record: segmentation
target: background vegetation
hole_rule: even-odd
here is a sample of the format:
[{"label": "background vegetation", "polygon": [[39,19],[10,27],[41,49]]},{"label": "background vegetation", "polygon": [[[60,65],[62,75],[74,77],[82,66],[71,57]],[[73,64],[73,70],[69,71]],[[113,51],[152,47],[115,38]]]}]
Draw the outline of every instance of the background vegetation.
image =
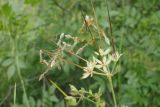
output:
[{"label": "background vegetation", "polygon": [[[65,107],[65,103],[61,94],[46,80],[38,81],[40,74],[44,72],[47,66],[39,64],[39,50],[42,49],[52,50],[56,47],[54,43],[62,32],[88,40],[89,34],[84,34],[80,33],[80,29],[83,23],[81,8],[85,14],[94,17],[93,10],[92,11],[90,0],[0,0],[0,107],[24,107]],[[108,0],[111,17],[111,20],[113,28],[113,33],[117,49],[123,54],[120,60],[118,68],[120,72],[118,75],[114,77],[114,87],[118,103],[118,105],[126,105],[129,107],[159,107],[160,105],[160,62],[160,19],[160,0]],[[69,92],[69,84],[73,84],[77,87],[83,87],[86,89],[91,89],[96,92],[99,87],[105,95],[103,97],[109,107],[112,107],[113,103],[109,103],[107,102],[112,102],[111,94],[106,83],[106,79],[97,77],[80,80],[82,73],[75,66],[65,63],[62,70],[54,69],[49,72],[48,76],[56,82],[65,92]],[[106,3],[104,0],[92,0],[98,20],[99,25],[104,28],[107,35],[109,35],[109,27]],[[80,103],[79,107],[93,107],[92,103],[84,102]],[[83,55],[84,57],[88,57],[92,51],[92,48],[88,48]],[[16,96],[13,94],[15,82],[16,84]],[[73,58],[68,56],[68,60],[76,60]],[[16,97],[16,101],[14,101],[14,97]]]}]

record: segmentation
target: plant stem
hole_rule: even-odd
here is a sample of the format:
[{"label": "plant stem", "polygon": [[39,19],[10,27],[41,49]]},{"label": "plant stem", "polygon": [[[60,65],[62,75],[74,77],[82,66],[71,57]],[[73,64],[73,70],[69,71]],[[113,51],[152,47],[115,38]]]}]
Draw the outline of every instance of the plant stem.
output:
[{"label": "plant stem", "polygon": [[111,88],[112,95],[114,103],[114,106],[117,107],[117,104],[115,95],[112,82],[112,77],[110,76],[107,78],[109,79],[109,83]]},{"label": "plant stem", "polygon": [[20,79],[22,85],[23,93],[24,91],[24,96],[26,100],[26,106],[29,107],[30,107],[27,95],[25,87],[23,78],[21,74],[21,70],[19,66],[19,59],[18,55],[18,51],[17,47],[18,49],[17,44],[17,38],[15,41],[15,54],[14,52],[15,56],[15,60],[16,66],[18,73],[18,75]]},{"label": "plant stem", "polygon": [[51,80],[49,80],[52,84],[54,86],[66,97],[68,96],[56,83]]},{"label": "plant stem", "polygon": [[93,1],[91,0],[90,0],[93,12],[95,19],[96,25],[98,32],[99,37],[101,42],[102,42],[102,38],[101,38],[99,29],[98,22],[96,15],[95,9],[93,5]]},{"label": "plant stem", "polygon": [[14,89],[14,107],[15,107],[16,99],[16,84],[15,82]]},{"label": "plant stem", "polygon": [[96,104],[95,101],[92,100],[86,97],[83,98],[86,99],[86,100],[91,102],[95,104]]},{"label": "plant stem", "polygon": [[93,74],[101,75],[102,76],[107,76],[103,73],[101,73],[93,71]]},{"label": "plant stem", "polygon": [[21,82],[24,94],[24,95],[26,99],[26,103],[27,107],[31,107],[29,105],[29,103],[27,96],[26,91],[24,84],[23,78],[21,74],[21,69],[20,71],[19,64],[18,57],[16,57],[16,63],[18,74],[19,77]]}]

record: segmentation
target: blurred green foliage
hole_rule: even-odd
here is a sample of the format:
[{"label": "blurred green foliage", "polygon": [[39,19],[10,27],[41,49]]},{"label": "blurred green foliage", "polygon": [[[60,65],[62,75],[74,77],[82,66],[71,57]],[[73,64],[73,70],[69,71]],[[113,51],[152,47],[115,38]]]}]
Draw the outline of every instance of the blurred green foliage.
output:
[{"label": "blurred green foliage", "polygon": [[[83,23],[83,17],[82,19],[81,8],[85,14],[94,17],[91,5],[90,0],[0,0],[0,107],[27,107],[27,103],[29,103],[30,107],[65,107],[65,103],[61,94],[46,80],[38,81],[39,75],[47,68],[39,63],[39,49],[46,49],[51,50],[55,48],[55,42],[61,32],[62,32],[80,37],[87,40],[90,35],[80,33],[79,31]],[[160,107],[160,77],[160,36],[160,0],[108,0],[111,17],[111,20],[113,28],[113,33],[116,43],[117,49],[123,54],[117,70],[121,71],[114,79],[114,83],[115,91],[119,105],[126,105],[129,107]],[[75,85],[77,87],[82,87],[96,91],[99,87],[104,94],[103,98],[107,101],[107,107],[114,104],[108,104],[111,100],[111,93],[107,91],[108,85],[104,78],[95,77],[91,79],[81,80],[80,79],[82,72],[72,65],[65,63],[62,70],[54,69],[49,72],[49,77],[58,83],[61,88],[68,92],[70,83]],[[104,28],[109,37],[109,28],[107,11],[106,6],[106,2],[103,0],[92,0],[96,13],[99,25]],[[17,88],[16,103],[13,102],[13,92],[15,83],[17,83]],[[93,46],[84,52],[83,56],[88,58],[93,50]],[[87,102],[83,102],[78,106],[83,107],[93,107],[93,105]],[[68,57],[68,60],[79,62],[74,57]],[[26,91],[24,92],[23,87]]]}]

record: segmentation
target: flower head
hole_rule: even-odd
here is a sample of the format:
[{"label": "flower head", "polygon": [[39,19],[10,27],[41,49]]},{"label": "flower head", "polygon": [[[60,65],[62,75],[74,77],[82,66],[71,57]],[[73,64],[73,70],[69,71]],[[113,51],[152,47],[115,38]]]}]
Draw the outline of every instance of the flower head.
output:
[{"label": "flower head", "polygon": [[119,54],[118,52],[116,52],[112,54],[112,61],[117,62],[122,55],[123,54]]},{"label": "flower head", "polygon": [[87,25],[88,26],[93,25],[94,21],[95,20],[87,15],[85,17],[85,22]]},{"label": "flower head", "polygon": [[100,48],[99,51],[100,52],[95,52],[96,55],[104,56],[110,53],[111,49],[109,48],[105,50],[104,50]]},{"label": "flower head", "polygon": [[89,76],[91,76],[92,78],[94,68],[95,68],[96,63],[93,59],[93,61],[87,62],[87,66],[83,68],[85,69],[83,69],[84,71],[83,76],[80,78],[84,79],[88,77]]},{"label": "flower head", "polygon": [[105,56],[101,59],[103,60],[101,62],[100,60],[95,58],[95,61],[98,63],[95,67],[99,69],[102,68],[103,70],[103,71],[107,72],[108,71],[106,67],[110,64],[111,60],[111,58],[106,59],[108,58]]}]

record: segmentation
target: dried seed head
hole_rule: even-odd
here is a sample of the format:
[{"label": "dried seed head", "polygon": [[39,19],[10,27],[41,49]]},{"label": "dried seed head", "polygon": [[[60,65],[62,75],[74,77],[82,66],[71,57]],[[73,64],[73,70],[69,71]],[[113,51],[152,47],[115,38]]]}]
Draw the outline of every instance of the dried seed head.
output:
[{"label": "dried seed head", "polygon": [[85,45],[78,49],[76,53],[77,55],[81,53],[88,44],[85,44]]},{"label": "dried seed head", "polygon": [[50,65],[51,69],[55,64],[55,60],[52,60]]},{"label": "dried seed head", "polygon": [[70,35],[69,34],[65,35],[66,38],[70,39],[74,38]]},{"label": "dried seed head", "polygon": [[119,54],[118,52],[114,52],[116,53],[112,53],[112,61],[117,62],[122,55],[123,54]]},{"label": "dried seed head", "polygon": [[60,37],[57,43],[57,46],[61,47],[61,43],[64,36],[64,33],[61,33]]},{"label": "dried seed head", "polygon": [[102,34],[104,38],[106,43],[109,45],[110,45],[110,41],[108,37],[106,35],[104,31],[102,31]]},{"label": "dried seed head", "polygon": [[62,42],[64,46],[71,47],[71,45],[65,42]]},{"label": "dried seed head", "polygon": [[109,48],[104,51],[104,50],[100,48],[99,50],[99,54],[98,52],[95,52],[96,55],[104,56],[109,54],[111,50],[110,48]]},{"label": "dried seed head", "polygon": [[80,78],[84,79],[88,77],[89,76],[91,76],[92,78],[94,67],[95,69],[96,63],[95,61],[89,61],[91,62],[87,62],[87,67],[83,67],[85,68],[83,69],[85,73],[82,74],[84,75]]},{"label": "dried seed head", "polygon": [[86,14],[85,19],[87,26],[89,26],[93,25],[94,21],[94,19],[90,17],[87,15]]}]

